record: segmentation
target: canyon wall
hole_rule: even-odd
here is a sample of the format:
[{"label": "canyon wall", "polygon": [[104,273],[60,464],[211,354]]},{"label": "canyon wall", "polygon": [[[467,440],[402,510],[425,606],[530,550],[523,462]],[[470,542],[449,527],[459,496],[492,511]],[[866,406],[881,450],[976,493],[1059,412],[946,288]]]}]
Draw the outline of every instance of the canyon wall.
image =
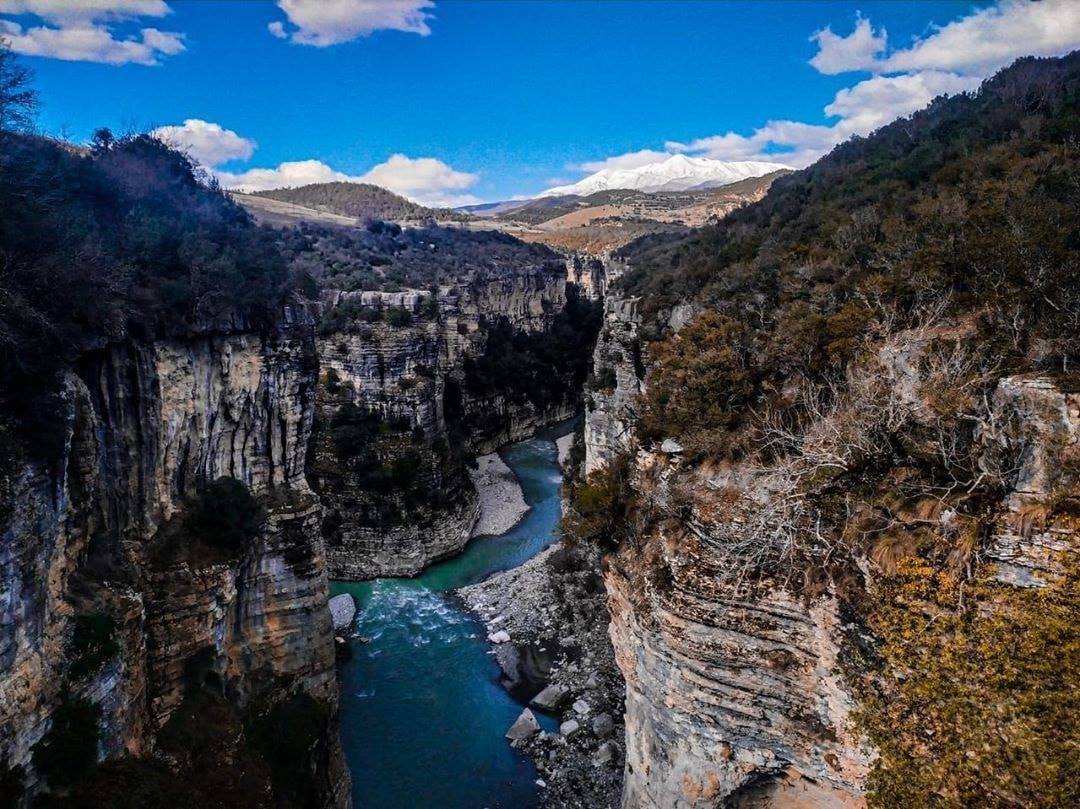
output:
[{"label": "canyon wall", "polygon": [[[514,272],[497,271],[433,291],[419,290],[402,293],[328,293],[323,304],[330,310],[351,305],[357,314],[346,326],[321,332],[318,347],[322,378],[318,399],[319,424],[311,473],[327,511],[325,530],[331,576],[361,580],[382,575],[414,575],[433,562],[458,552],[470,538],[478,510],[477,495],[464,470],[467,455],[487,452],[529,436],[539,428],[571,416],[576,408],[576,394],[541,408],[527,398],[499,389],[475,389],[466,373],[466,364],[483,356],[490,345],[493,324],[501,323],[515,332],[528,335],[545,335],[566,305],[566,280],[555,268],[545,266]],[[371,434],[366,451],[353,453],[347,443],[350,428]],[[394,326],[378,317],[383,308],[406,312]]]},{"label": "canyon wall", "polygon": [[[908,538],[927,528],[960,543],[965,523],[942,502],[920,501],[910,517],[899,506],[878,541],[856,549],[854,575],[842,582],[813,586],[776,577],[732,577],[731,556],[748,525],[763,533],[775,528],[782,491],[756,465],[732,463],[699,466],[672,440],[641,448],[633,438],[634,415],[642,388],[641,369],[628,360],[641,324],[635,300],[607,300],[605,323],[596,351],[596,379],[614,383],[607,389],[589,391],[586,421],[587,466],[591,472],[630,452],[636,522],[630,536],[606,557],[604,571],[616,660],[626,680],[626,764],[622,805],[627,809],[866,806],[867,780],[878,754],[863,728],[862,701],[867,680],[884,693],[922,672],[864,666],[876,645],[893,639],[871,635],[857,611],[873,616],[895,562],[885,558],[897,524]],[[980,526],[982,543],[969,565],[982,561],[982,579],[998,587],[976,611],[1009,610],[1009,592],[1045,588],[1063,580],[1080,550],[1074,519],[1054,505],[1070,495],[1080,427],[1080,398],[1047,376],[1029,375],[994,379],[968,448],[978,478],[997,481]],[[932,432],[938,416],[923,362],[956,334],[943,329],[901,334],[879,350],[884,387],[878,391],[895,414],[897,437],[915,452],[945,452]],[[916,616],[932,613],[934,606],[913,601]]]},{"label": "canyon wall", "polygon": [[[349,790],[337,740],[333,641],[326,603],[326,562],[319,537],[320,507],[306,480],[307,449],[313,422],[317,363],[311,318],[300,307],[286,311],[287,325],[271,336],[242,332],[146,343],[128,340],[87,352],[65,380],[62,404],[67,424],[57,456],[22,466],[7,482],[0,549],[0,670],[0,757],[10,771],[21,767],[30,788],[38,781],[33,750],[49,733],[58,705],[80,699],[100,709],[98,759],[154,754],[157,735],[195,688],[208,688],[236,709],[278,705],[301,694],[322,708],[323,726],[305,773],[318,783],[322,806],[345,806]],[[184,525],[184,516],[204,485],[221,477],[239,480],[266,510],[259,530],[237,553],[207,546]],[[115,628],[110,639],[89,648],[106,658],[89,665],[79,632],[94,619]]]}]

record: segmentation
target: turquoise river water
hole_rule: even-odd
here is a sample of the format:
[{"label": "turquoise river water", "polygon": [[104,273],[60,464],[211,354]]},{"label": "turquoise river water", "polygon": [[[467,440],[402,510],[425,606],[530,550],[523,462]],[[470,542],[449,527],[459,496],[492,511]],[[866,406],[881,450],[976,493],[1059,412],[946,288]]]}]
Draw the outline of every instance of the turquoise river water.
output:
[{"label": "turquoise river water", "polygon": [[[531,762],[511,749],[503,735],[523,708],[498,683],[499,669],[489,650],[484,627],[456,601],[449,591],[522,564],[555,540],[560,515],[559,488],[562,479],[553,438],[568,431],[565,424],[510,446],[500,453],[520,480],[530,511],[513,529],[500,536],[474,538],[461,555],[433,566],[416,578],[332,583],[332,593],[352,592],[360,605],[356,630],[371,642],[352,641],[352,657],[340,670],[342,739],[353,782],[353,805],[358,809],[407,809],[415,806],[436,809],[524,809],[537,805],[536,772]],[[556,729],[555,719],[537,715],[546,730]]]}]

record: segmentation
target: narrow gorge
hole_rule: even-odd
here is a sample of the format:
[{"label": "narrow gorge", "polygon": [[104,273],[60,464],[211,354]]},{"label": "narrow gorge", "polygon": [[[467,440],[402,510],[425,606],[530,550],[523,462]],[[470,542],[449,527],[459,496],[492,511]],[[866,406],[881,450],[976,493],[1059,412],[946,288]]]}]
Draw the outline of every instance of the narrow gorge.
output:
[{"label": "narrow gorge", "polygon": [[[647,150],[532,198],[431,209],[351,175],[326,170],[327,182],[225,191],[235,174],[207,167],[155,134],[96,133],[85,146],[0,122],[0,808],[391,809],[839,809],[1068,807],[1080,804],[1080,156],[1080,52],[1053,58],[1023,57],[983,82],[796,165],[686,155],[703,144],[668,143],[660,161]],[[439,161],[395,155],[388,163],[431,172]],[[0,80],[14,58],[0,39]],[[278,22],[269,40],[298,36]]]}]

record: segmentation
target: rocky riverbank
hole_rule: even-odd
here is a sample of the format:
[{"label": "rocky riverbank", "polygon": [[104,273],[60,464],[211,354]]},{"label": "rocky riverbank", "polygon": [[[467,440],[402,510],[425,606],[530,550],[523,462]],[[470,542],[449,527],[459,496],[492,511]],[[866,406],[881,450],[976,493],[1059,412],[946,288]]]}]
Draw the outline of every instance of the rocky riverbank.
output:
[{"label": "rocky riverbank", "polygon": [[622,748],[624,683],[616,665],[607,629],[608,617],[598,555],[594,549],[567,548],[557,543],[521,566],[457,591],[467,607],[483,620],[503,674],[502,684],[521,701],[530,701],[530,711],[543,712],[560,721],[560,732],[546,733],[525,713],[506,742],[532,758],[540,774],[542,806],[597,809],[619,806],[624,756]]}]

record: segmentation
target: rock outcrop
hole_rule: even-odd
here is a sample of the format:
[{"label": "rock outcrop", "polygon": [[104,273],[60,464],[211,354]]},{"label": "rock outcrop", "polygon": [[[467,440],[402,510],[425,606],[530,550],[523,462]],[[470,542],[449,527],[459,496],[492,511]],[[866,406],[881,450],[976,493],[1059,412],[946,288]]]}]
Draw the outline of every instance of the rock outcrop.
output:
[{"label": "rock outcrop", "polygon": [[[851,591],[840,598],[832,586],[808,590],[768,578],[733,579],[730,573],[731,532],[709,530],[710,521],[732,519],[721,498],[753,487],[757,471],[731,463],[700,469],[684,462],[682,447],[668,439],[649,452],[633,442],[633,403],[640,381],[627,362],[613,363],[614,334],[635,335],[634,310],[609,298],[607,322],[597,349],[597,364],[615,368],[613,388],[592,395],[586,426],[587,467],[595,471],[621,452],[631,452],[639,506],[653,515],[638,521],[633,537],[605,558],[604,574],[616,660],[626,682],[624,809],[691,809],[697,807],[863,807],[875,752],[856,721],[859,699],[849,666],[873,642],[852,611]],[[969,452],[977,481],[994,481],[989,491],[1001,502],[984,504],[980,551],[984,574],[1001,584],[1038,589],[1060,580],[1079,551],[1074,520],[1053,515],[1076,496],[1080,398],[1044,376],[1012,376],[994,380],[979,415],[968,446],[959,440],[954,452]],[[951,342],[957,333],[940,327],[930,337],[916,332],[901,334],[881,348],[880,405],[892,412],[899,438],[912,453],[941,452],[930,429],[937,412],[927,398],[935,387],[919,374],[924,359],[940,372],[930,347],[945,334]],[[873,554],[859,557],[851,586],[871,594],[880,559]],[[959,518],[940,503],[928,514],[946,536],[960,536]],[[753,496],[765,510],[769,496],[767,488]],[[625,358],[631,347],[622,342],[618,349]],[[913,531],[931,523],[915,519]]]},{"label": "rock outcrop", "polygon": [[586,400],[585,428],[586,472],[590,473],[611,462],[614,458],[632,448],[637,402],[643,390],[644,368],[641,353],[639,300],[611,294],[604,301],[604,319],[594,352],[594,379]]},{"label": "rock outcrop", "polygon": [[[324,554],[319,537],[321,510],[305,479],[307,449],[314,415],[316,361],[312,324],[302,311],[289,311],[291,325],[270,336],[243,332],[147,343],[130,340],[86,353],[65,380],[66,436],[58,458],[27,464],[12,481],[7,493],[0,556],[2,623],[0,630],[0,757],[9,768],[22,767],[35,784],[31,750],[47,733],[63,692],[69,691],[101,708],[99,758],[154,754],[155,736],[183,701],[195,675],[212,678],[228,701],[241,709],[256,699],[271,703],[301,692],[325,708],[326,755],[311,775],[324,785],[323,804],[343,807],[348,795],[348,776],[342,769],[335,722],[337,696]],[[235,555],[206,552],[199,537],[179,533],[184,514],[203,486],[223,476],[240,481],[261,503],[267,514],[258,535]],[[79,616],[91,615],[115,627],[108,656],[97,668],[77,669]]]},{"label": "rock outcrop", "polygon": [[604,573],[612,618],[611,633],[617,661],[627,683],[624,808],[735,806],[740,798],[756,794],[760,802],[745,805],[838,807],[862,805],[861,786],[870,758],[849,730],[852,700],[843,685],[838,663],[843,634],[836,600],[825,598],[808,605],[782,588],[747,596],[721,584],[706,544],[657,535],[636,552],[627,549],[609,560]]}]

